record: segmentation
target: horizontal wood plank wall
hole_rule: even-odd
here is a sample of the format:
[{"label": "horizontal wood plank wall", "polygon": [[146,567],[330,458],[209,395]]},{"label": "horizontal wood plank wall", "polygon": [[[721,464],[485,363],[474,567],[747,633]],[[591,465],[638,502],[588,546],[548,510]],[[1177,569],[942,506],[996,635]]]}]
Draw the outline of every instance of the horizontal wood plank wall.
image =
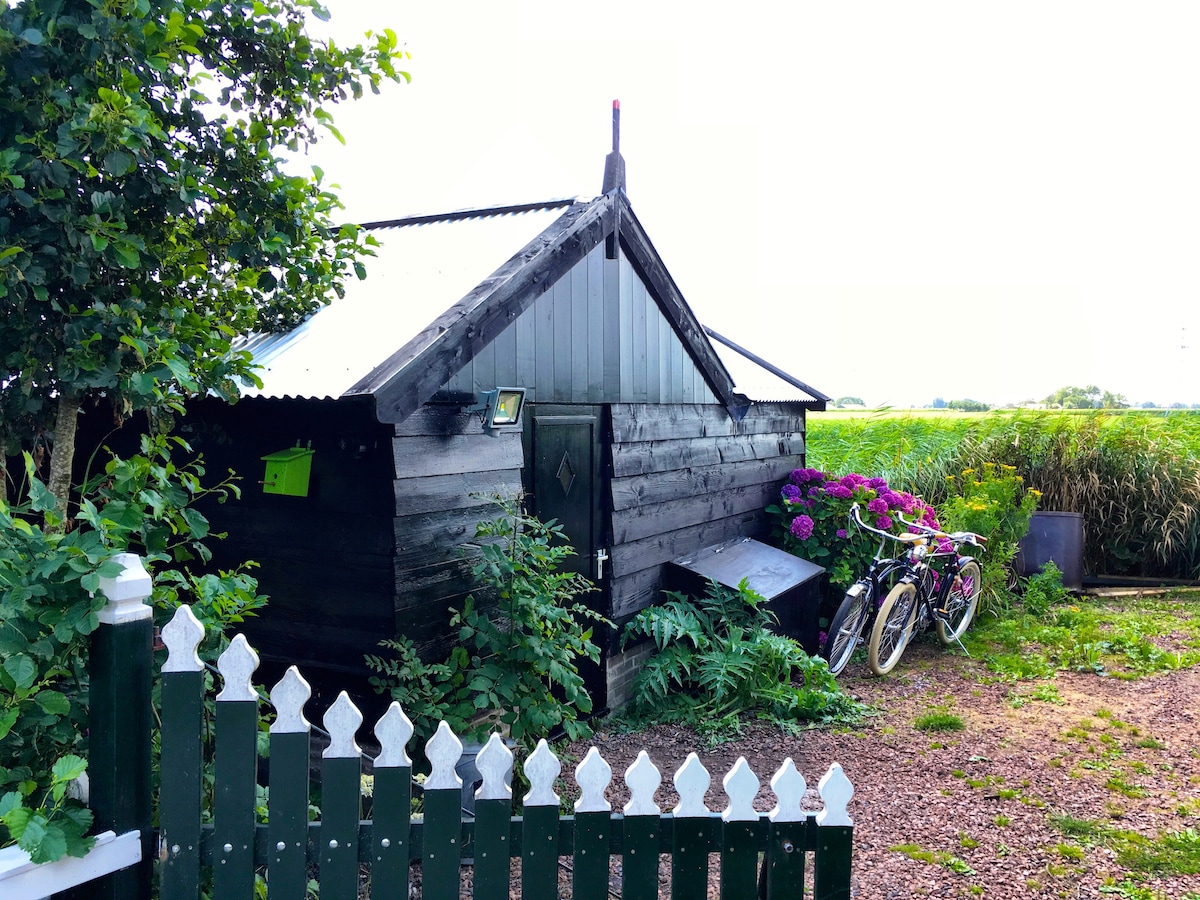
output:
[{"label": "horizontal wood plank wall", "polygon": [[717,399],[639,275],[624,256],[619,260],[606,260],[602,243],[547,290],[493,342],[482,350],[447,383],[446,390],[471,393],[496,386],[521,386],[529,388],[531,402],[595,403],[620,402],[715,403]]},{"label": "horizontal wood plank wall", "polygon": [[521,491],[524,460],[520,433],[486,434],[477,415],[460,412],[457,407],[426,405],[396,427],[393,441],[395,516],[393,524],[395,601],[394,626],[422,647],[443,642],[449,632],[449,607],[458,607],[474,586],[470,571],[471,561],[467,545],[474,540],[476,523],[494,517],[498,509],[489,498],[496,493],[512,497]]},{"label": "horizontal wood plank wall", "polygon": [[739,536],[764,537],[769,526],[764,507],[777,499],[779,488],[790,471],[804,464],[804,411],[777,404],[757,404],[740,423],[733,420],[723,406],[679,404],[615,404],[612,408],[613,429],[611,502],[614,543],[612,554],[613,619],[622,620],[658,599],[665,586],[665,563],[706,546]]}]

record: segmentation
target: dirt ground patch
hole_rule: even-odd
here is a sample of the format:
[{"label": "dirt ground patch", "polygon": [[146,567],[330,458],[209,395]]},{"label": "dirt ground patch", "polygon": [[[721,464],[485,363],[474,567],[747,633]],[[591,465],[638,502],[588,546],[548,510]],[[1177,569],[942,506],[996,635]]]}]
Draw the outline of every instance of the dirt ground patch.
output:
[{"label": "dirt ground patch", "polygon": [[[790,738],[767,726],[750,726],[742,738],[698,755],[714,779],[707,805],[717,811],[726,806],[720,780],[741,755],[764,783],[757,802],[764,811],[775,804],[767,782],[784,758],[791,756],[811,785],[836,761],[856,787],[849,809],[856,825],[852,897],[861,900],[919,897],[1050,898],[1126,898],[1130,900],[1200,900],[1200,876],[1136,871],[1122,863],[1119,844],[1102,836],[1118,829],[1151,838],[1200,828],[1200,670],[1194,668],[1130,681],[1065,671],[1046,681],[1006,683],[995,680],[979,661],[946,653],[927,637],[910,646],[897,670],[888,678],[873,678],[862,664],[852,664],[842,676],[843,687],[877,712],[855,729],[815,730]],[[658,799],[664,810],[675,804],[670,777],[700,741],[689,728],[661,726],[633,734],[601,733],[563,752],[565,774],[593,743],[613,766],[613,808],[625,802],[623,773],[643,748],[665,775]],[[919,716],[940,710],[961,717],[963,730],[930,732],[913,727]]]}]

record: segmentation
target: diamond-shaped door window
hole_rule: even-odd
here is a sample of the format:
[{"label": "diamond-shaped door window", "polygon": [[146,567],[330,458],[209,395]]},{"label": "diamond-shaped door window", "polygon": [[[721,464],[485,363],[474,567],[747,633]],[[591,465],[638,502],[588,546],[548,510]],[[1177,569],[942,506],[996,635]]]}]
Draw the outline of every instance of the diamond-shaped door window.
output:
[{"label": "diamond-shaped door window", "polygon": [[564,451],[564,453],[556,474],[557,479],[563,489],[564,497],[568,495],[576,476],[575,470],[568,453]]}]

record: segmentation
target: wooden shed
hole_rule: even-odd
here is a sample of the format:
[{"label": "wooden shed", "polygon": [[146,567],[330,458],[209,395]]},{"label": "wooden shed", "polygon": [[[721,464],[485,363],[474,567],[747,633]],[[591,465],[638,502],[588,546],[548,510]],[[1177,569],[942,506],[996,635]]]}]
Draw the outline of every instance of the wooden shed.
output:
[{"label": "wooden shed", "polygon": [[[265,659],[299,663],[306,673],[364,674],[363,656],[398,631],[427,646],[447,641],[448,613],[472,588],[466,545],[478,522],[495,514],[485,495],[525,491],[533,513],[564,523],[581,568],[601,588],[587,602],[619,624],[660,596],[670,560],[736,536],[762,536],[768,525],[763,512],[790,471],[804,464],[806,411],[824,408],[827,397],[700,326],[635,215],[611,161],[603,195],[586,201],[563,200],[370,223],[382,246],[368,277],[289,334],[250,337],[245,345],[262,365],[263,386],[231,406],[210,398],[196,404],[184,422],[189,438],[215,472],[230,466],[248,479],[242,501],[209,509],[215,530],[228,532],[216,562],[252,559],[271,606],[247,629]],[[487,431],[471,407],[480,393],[499,387],[524,388],[527,400],[520,429]],[[606,635],[603,669],[591,678],[597,709],[621,701],[638,660],[624,659]],[[309,467],[303,493],[277,493],[278,466]]]}]

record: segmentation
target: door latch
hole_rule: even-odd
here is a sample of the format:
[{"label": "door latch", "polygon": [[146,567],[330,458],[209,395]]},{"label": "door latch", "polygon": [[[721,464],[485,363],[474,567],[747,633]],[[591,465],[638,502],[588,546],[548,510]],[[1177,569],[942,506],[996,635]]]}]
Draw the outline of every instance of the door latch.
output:
[{"label": "door latch", "polygon": [[596,556],[597,574],[596,576],[597,580],[603,580],[604,574],[604,563],[609,560],[609,552],[605,549],[597,549]]}]

